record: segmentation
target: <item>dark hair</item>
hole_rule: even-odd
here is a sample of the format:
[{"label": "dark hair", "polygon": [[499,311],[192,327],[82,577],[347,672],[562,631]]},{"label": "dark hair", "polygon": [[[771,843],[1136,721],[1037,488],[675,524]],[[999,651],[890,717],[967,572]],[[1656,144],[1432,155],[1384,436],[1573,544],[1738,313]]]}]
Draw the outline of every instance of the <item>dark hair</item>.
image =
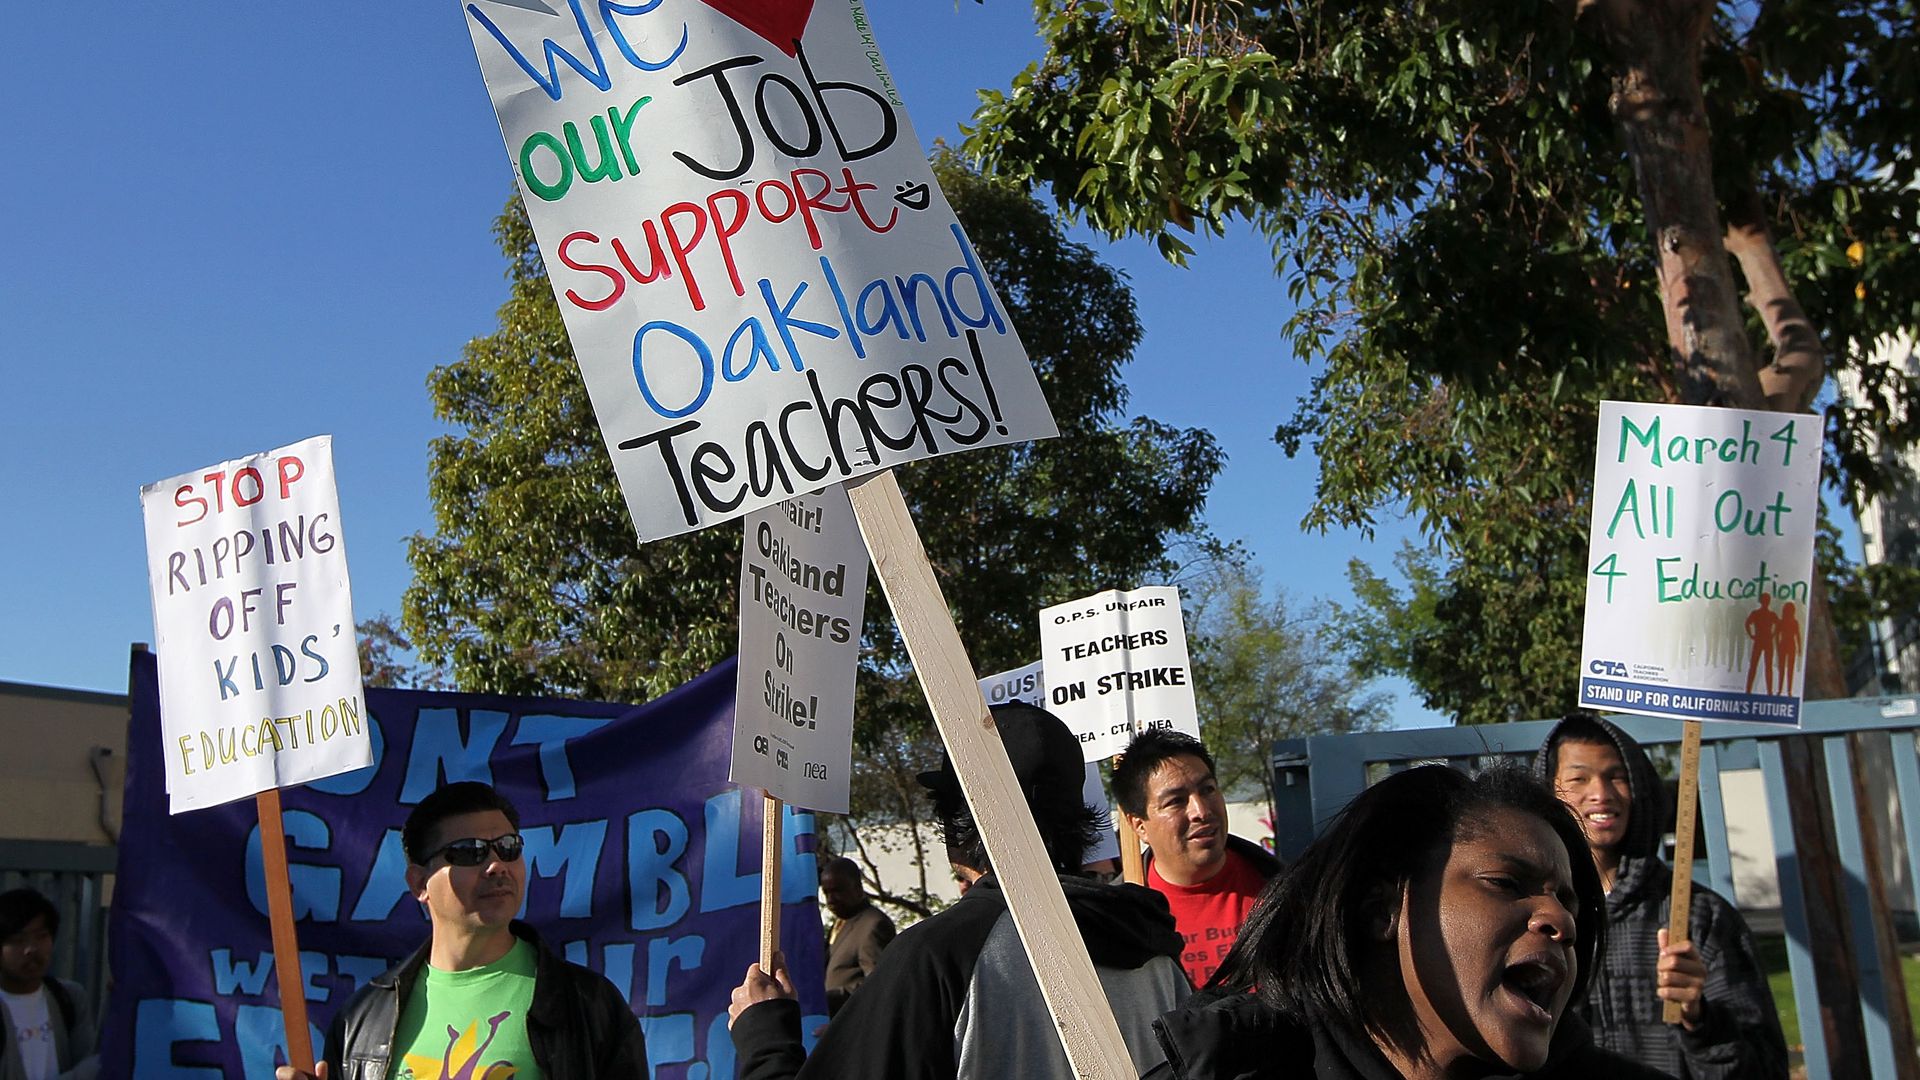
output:
[{"label": "dark hair", "polygon": [[1560,720],[1551,733],[1544,751],[1544,770],[1546,782],[1551,784],[1558,767],[1557,750],[1562,743],[1571,742],[1605,746],[1620,752],[1619,742],[1595,715],[1582,711],[1577,711],[1568,714]]},{"label": "dark hair", "polygon": [[1149,780],[1155,770],[1166,761],[1179,756],[1194,756],[1203,761],[1210,773],[1216,772],[1215,762],[1201,741],[1187,734],[1167,729],[1150,729],[1139,734],[1130,742],[1112,773],[1112,784],[1116,799],[1124,812],[1136,818],[1146,817]]},{"label": "dark hair", "polygon": [[452,817],[475,812],[500,811],[516,831],[521,827],[517,810],[511,802],[489,785],[475,781],[463,781],[444,785],[427,796],[411,812],[402,829],[402,844],[409,861],[416,865],[423,865],[433,856],[435,831],[441,822]]},{"label": "dark hair", "polygon": [[22,931],[36,918],[43,919],[50,934],[58,934],[60,919],[59,911],[51,901],[36,890],[23,887],[0,893],[0,939],[8,938]]},{"label": "dark hair", "polygon": [[1340,1023],[1355,1031],[1381,1032],[1383,1022],[1377,1005],[1369,1003],[1359,963],[1371,920],[1383,895],[1398,897],[1416,877],[1446,857],[1455,841],[1475,837],[1476,819],[1491,810],[1508,809],[1536,816],[1550,826],[1567,851],[1575,893],[1577,971],[1571,1001],[1580,1001],[1595,969],[1606,924],[1605,895],[1579,822],[1548,788],[1518,764],[1502,762],[1473,777],[1446,765],[1419,766],[1386,778],[1354,799],[1290,869],[1269,884],[1212,984],[1255,990],[1266,1004],[1298,1019]]},{"label": "dark hair", "polygon": [[[1078,873],[1085,853],[1099,833],[1097,815],[1082,799],[1081,787],[1021,781],[1023,794],[1051,863],[1057,872]],[[993,868],[971,811],[958,785],[936,787],[929,791],[949,856],[974,870],[986,872]]]},{"label": "dark hair", "polygon": [[822,861],[817,875],[822,878],[830,874],[837,875],[856,885],[863,882],[864,876],[859,864],[852,859],[844,856],[833,856]]}]

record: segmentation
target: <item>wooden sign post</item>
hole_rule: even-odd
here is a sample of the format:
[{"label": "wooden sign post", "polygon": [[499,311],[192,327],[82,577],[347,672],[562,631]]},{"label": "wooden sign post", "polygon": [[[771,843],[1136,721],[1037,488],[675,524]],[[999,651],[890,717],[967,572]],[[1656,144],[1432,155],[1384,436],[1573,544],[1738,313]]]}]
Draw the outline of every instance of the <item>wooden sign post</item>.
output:
[{"label": "wooden sign post", "polygon": [[1137,1074],[1021,792],[953,620],[892,472],[884,471],[847,484],[875,571],[896,617],[916,673],[1005,894],[1009,908],[1076,1076],[1093,1080],[1131,1080]]},{"label": "wooden sign post", "polygon": [[256,800],[274,960],[286,1039],[288,1064],[310,1075],[315,1069],[304,996],[304,983],[291,901],[291,892],[280,793],[278,788],[268,788],[257,793]]},{"label": "wooden sign post", "polygon": [[[1676,813],[1675,844],[1670,899],[1668,941],[1670,945],[1684,944],[1690,940],[1690,910],[1693,881],[1692,874],[1697,826],[1698,786],[1702,731],[1700,721],[1690,720],[1684,723]],[[1663,1022],[1670,1024],[1681,1024],[1684,1010],[1681,1003],[1667,1000],[1663,1005]]]},{"label": "wooden sign post", "polygon": [[762,971],[771,977],[774,969],[774,956],[780,944],[781,887],[783,866],[782,801],[770,793],[763,796],[762,874],[759,965]]},{"label": "wooden sign post", "polygon": [[[1144,861],[1140,848],[1140,842],[1128,814],[1121,808],[1118,833],[1120,841],[1120,857],[1123,882],[1145,886]],[[1112,768],[1117,771],[1124,755],[1115,755],[1110,762]]]}]

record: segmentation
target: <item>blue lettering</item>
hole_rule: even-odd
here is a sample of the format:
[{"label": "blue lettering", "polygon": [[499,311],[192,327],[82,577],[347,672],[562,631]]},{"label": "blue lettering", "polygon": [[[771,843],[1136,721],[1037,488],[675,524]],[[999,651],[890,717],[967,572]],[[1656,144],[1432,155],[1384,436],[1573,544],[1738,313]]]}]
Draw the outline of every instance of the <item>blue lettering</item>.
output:
[{"label": "blue lettering", "polygon": [[608,91],[612,85],[610,75],[578,0],[568,0],[581,35],[593,60],[592,69],[550,39],[541,40],[547,67],[547,77],[543,79],[530,61],[475,3],[466,4],[466,12],[484,27],[507,51],[520,68],[555,101],[561,100],[562,94],[556,60],[562,61],[601,91]]},{"label": "blue lettering", "polygon": [[690,905],[689,885],[685,875],[672,865],[686,852],[689,838],[687,826],[677,814],[665,809],[649,809],[630,815],[627,820],[628,876],[630,916],[630,928],[637,931],[664,928],[672,925],[685,915]]},{"label": "blue lettering", "polygon": [[175,1045],[186,1042],[222,1042],[221,1031],[214,1005],[207,1002],[178,999],[143,999],[136,1005],[133,1058],[131,1074],[147,1080],[222,1080],[224,1072],[220,1068],[178,1066],[174,1062]]},{"label": "blue lettering", "polygon": [[762,278],[758,283],[762,297],[768,308],[773,324],[786,348],[794,371],[807,370],[793,338],[793,330],[798,329],[829,340],[836,339],[841,335],[839,331],[825,324],[794,318],[792,311],[808,287],[806,282],[797,283],[784,304],[776,300],[770,279]]},{"label": "blue lettering", "polygon": [[521,716],[511,746],[537,745],[547,802],[573,798],[576,794],[575,780],[566,750],[567,740],[592,733],[608,723],[609,719],[544,715]]},{"label": "blue lettering", "polygon": [[493,777],[489,759],[508,722],[508,713],[488,710],[468,710],[469,737],[462,739],[459,710],[445,708],[419,709],[405,777],[399,799],[403,804],[415,804],[438,787],[443,770],[447,782],[470,780],[493,784]]},{"label": "blue lettering", "polygon": [[[291,884],[293,914],[295,919],[310,918],[317,922],[334,922],[338,917],[342,888],[342,872],[339,868],[318,866],[294,862],[290,852],[288,871]],[[288,809],[283,815],[283,825],[290,849],[325,851],[330,843],[330,830],[324,820],[309,811]],[[246,853],[246,883],[249,900],[257,911],[264,915],[267,911],[265,872],[259,827],[257,823],[248,834]]]},{"label": "blue lettering", "polygon": [[407,860],[401,840],[401,829],[389,828],[385,832],[378,847],[373,867],[350,916],[351,921],[383,921],[389,918],[401,900],[412,896],[412,891],[406,881]]},{"label": "blue lettering", "polygon": [[[288,1063],[285,1034],[285,1020],[281,1009],[266,1006],[242,1005],[237,1009],[235,1019],[235,1041],[241,1050],[241,1076],[260,1077],[272,1076],[277,1066]],[[319,1028],[309,1024],[311,1045],[318,1055],[322,1050],[324,1039]],[[136,1068],[136,1074],[145,1077],[145,1073]]]},{"label": "blue lettering", "polygon": [[348,796],[361,794],[370,786],[384,760],[385,742],[383,726],[369,711],[368,733],[371,753],[371,763],[363,768],[309,782],[306,787],[329,795]]},{"label": "blue lettering", "polygon": [[668,976],[676,962],[683,971],[693,971],[700,967],[704,953],[705,939],[698,934],[677,938],[659,937],[649,940],[647,983],[645,1003],[649,1007],[665,1006],[668,996]]},{"label": "blue lettering", "polygon": [[[999,313],[992,303],[992,294],[965,234],[957,223],[949,227],[961,250],[963,265],[950,269],[945,278],[946,304],[969,328],[982,329],[991,325],[996,333],[1005,334],[1006,329]],[[955,279],[963,275],[971,278],[983,313],[977,320],[969,317],[955,293]]]},{"label": "blue lettering", "polygon": [[635,16],[647,14],[657,8],[663,0],[652,0],[633,6],[619,4],[609,0],[601,0],[600,9],[602,19],[612,39],[628,62],[637,69],[643,71],[657,71],[664,70],[678,60],[688,43],[688,27],[683,23],[680,41],[665,59],[655,62],[645,61],[638,56],[612,15],[617,14]]},{"label": "blue lettering", "polygon": [[602,819],[568,824],[556,830],[554,825],[522,828],[528,869],[531,875],[547,878],[562,875],[559,915],[563,918],[586,918],[592,915],[593,888],[608,822]]},{"label": "blue lettering", "polygon": [[639,1017],[644,1032],[650,1071],[657,1076],[662,1066],[692,1063],[695,1059],[694,1032],[694,1017],[691,1012]]},{"label": "blue lettering", "polygon": [[303,989],[303,995],[307,1001],[326,1002],[332,994],[330,989],[316,986],[314,982],[315,978],[323,978],[331,975],[331,963],[327,954],[318,952],[301,951],[299,955]]},{"label": "blue lettering", "polygon": [[215,994],[229,997],[237,992],[250,996],[260,996],[272,967],[273,957],[269,952],[257,953],[257,960],[234,962],[231,949],[225,948],[211,950],[210,956]]},{"label": "blue lettering", "polygon": [[350,982],[349,993],[355,991],[391,966],[391,961],[384,958],[347,955],[337,956],[334,960],[336,971]]},{"label": "blue lettering", "polygon": [[[635,334],[632,355],[632,367],[637,387],[650,408],[663,417],[676,418],[688,415],[702,407],[710,395],[714,380],[714,361],[710,349],[703,340],[691,330],[668,321],[656,320],[643,325]],[[700,363],[702,375],[700,389],[688,404],[678,409],[670,409],[662,405],[654,395],[647,377],[643,355],[643,344],[648,331],[660,330],[677,337],[691,346]]]}]

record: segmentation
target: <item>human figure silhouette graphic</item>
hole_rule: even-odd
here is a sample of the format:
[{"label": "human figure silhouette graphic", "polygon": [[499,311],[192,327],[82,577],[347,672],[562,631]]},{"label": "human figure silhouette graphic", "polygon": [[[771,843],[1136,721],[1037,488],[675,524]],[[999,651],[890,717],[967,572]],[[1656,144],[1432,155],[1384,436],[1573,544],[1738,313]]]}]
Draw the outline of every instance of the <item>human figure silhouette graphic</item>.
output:
[{"label": "human figure silhouette graphic", "polygon": [[1774,633],[1774,647],[1778,666],[1781,673],[1779,691],[1783,694],[1791,693],[1793,689],[1797,663],[1802,647],[1802,634],[1794,602],[1784,602]]},{"label": "human figure silhouette graphic", "polygon": [[1752,643],[1745,692],[1752,693],[1756,673],[1764,661],[1766,670],[1765,679],[1765,691],[1770,695],[1774,693],[1774,655],[1779,617],[1770,608],[1770,596],[1763,593],[1759,598],[1759,607],[1748,615],[1744,625],[1747,637]]}]

